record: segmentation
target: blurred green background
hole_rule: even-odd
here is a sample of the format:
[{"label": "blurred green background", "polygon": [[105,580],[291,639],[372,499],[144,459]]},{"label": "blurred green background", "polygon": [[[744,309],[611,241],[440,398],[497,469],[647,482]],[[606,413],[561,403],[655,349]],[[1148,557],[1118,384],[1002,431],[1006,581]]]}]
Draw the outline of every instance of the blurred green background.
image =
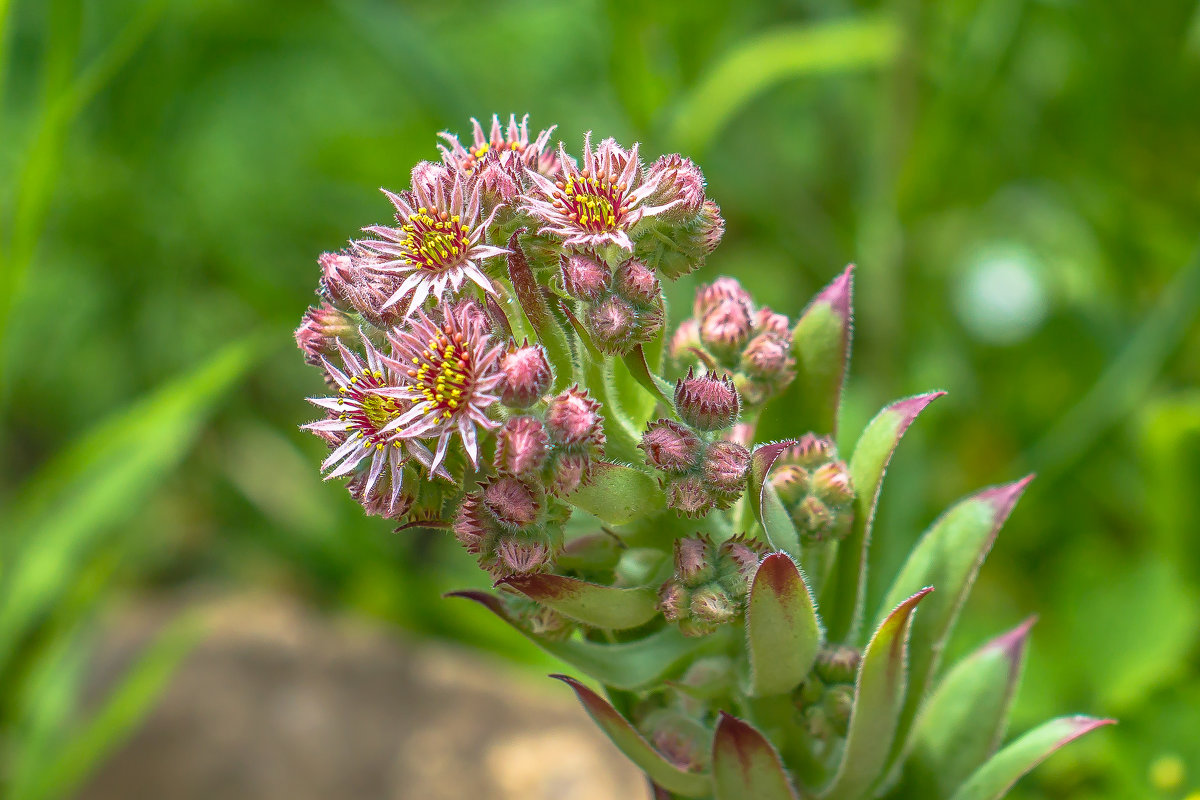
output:
[{"label": "blurred green background", "polygon": [[[680,150],[700,163],[728,220],[728,235],[706,270],[671,287],[675,308],[683,307],[698,281],[731,273],[777,310],[792,315],[849,260],[857,263],[854,374],[846,396],[849,435],[890,398],[939,387],[950,391],[907,436],[883,493],[874,568],[888,577],[923,528],[958,495],[1035,470],[1040,475],[1001,535],[951,647],[958,654],[1031,613],[1041,614],[1013,728],[1071,710],[1119,717],[1122,723],[1057,756],[1021,785],[1017,797],[1179,798],[1200,788],[1200,331],[1195,320],[1200,297],[1200,18],[1195,3],[1057,0],[694,2],[658,6],[632,0],[392,3],[375,0],[0,0],[0,694],[3,794],[23,798],[61,796],[130,731],[197,633],[185,618],[154,644],[103,704],[80,715],[76,699],[102,615],[130,595],[269,588],[320,606],[379,618],[425,636],[464,640],[543,667],[540,657],[470,609],[438,598],[441,590],[483,582],[450,540],[396,536],[317,475],[321,444],[297,430],[319,380],[290,345],[291,331],[313,294],[317,254],[388,214],[377,186],[402,188],[414,161],[435,158],[435,131],[469,132],[468,117],[527,112],[577,150],[584,130],[642,143],[647,156]],[[1187,767],[1181,781],[1150,780],[1165,757]]]}]

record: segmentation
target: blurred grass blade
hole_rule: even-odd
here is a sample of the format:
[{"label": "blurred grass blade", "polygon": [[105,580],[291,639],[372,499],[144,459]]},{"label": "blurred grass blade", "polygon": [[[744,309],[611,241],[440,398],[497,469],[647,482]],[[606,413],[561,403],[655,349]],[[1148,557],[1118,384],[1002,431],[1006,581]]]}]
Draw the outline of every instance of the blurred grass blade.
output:
[{"label": "blurred grass blade", "polygon": [[774,85],[788,79],[807,75],[850,71],[878,66],[889,62],[898,50],[900,29],[891,21],[878,19],[851,19],[772,30],[744,42],[727,54],[695,85],[684,99],[670,126],[670,141],[684,152],[700,155],[722,129],[748,102]]},{"label": "blurred grass blade", "polygon": [[128,516],[188,451],[208,412],[246,371],[259,349],[253,338],[229,345],[195,370],[163,387],[106,422],[55,458],[27,483],[4,512],[6,534],[0,572],[0,670],[27,631],[41,618],[69,583],[80,562],[105,532]]},{"label": "blurred grass blade", "polygon": [[175,669],[200,638],[201,627],[193,616],[187,616],[171,624],[144,652],[133,667],[124,675],[119,686],[109,694],[98,711],[75,736],[68,740],[38,774],[34,783],[11,795],[11,800],[48,800],[69,795],[100,761],[122,743],[148,711],[166,686]]}]

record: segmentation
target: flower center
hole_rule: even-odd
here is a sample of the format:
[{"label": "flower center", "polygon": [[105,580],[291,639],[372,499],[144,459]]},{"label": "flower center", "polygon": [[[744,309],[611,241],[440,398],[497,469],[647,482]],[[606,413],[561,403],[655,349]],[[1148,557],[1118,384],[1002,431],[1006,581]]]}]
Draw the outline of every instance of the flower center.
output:
[{"label": "flower center", "polygon": [[408,376],[413,379],[415,388],[425,399],[427,412],[437,412],[443,420],[449,419],[461,405],[463,394],[469,390],[472,371],[469,351],[463,346],[461,335],[454,333],[452,337],[439,331],[420,357],[413,357],[415,368],[408,371]]},{"label": "flower center", "polygon": [[433,216],[422,206],[416,213],[409,216],[402,229],[405,235],[402,245],[407,249],[407,259],[420,268],[432,272],[441,272],[458,264],[470,248],[468,229],[462,225],[458,215],[450,216],[444,211]]},{"label": "flower center", "polygon": [[361,374],[350,377],[350,387],[339,389],[339,403],[344,410],[338,415],[341,421],[349,421],[355,434],[364,437],[382,449],[385,443],[379,432],[402,412],[394,399],[377,394],[374,390],[384,386],[383,375],[377,371],[364,370]]},{"label": "flower center", "polygon": [[623,212],[622,201],[627,186],[615,183],[615,176],[600,174],[594,176],[590,175],[587,169],[578,175],[568,177],[562,188],[566,208],[569,215],[574,217],[578,224],[586,229],[599,232],[612,230],[617,227],[619,215]]}]

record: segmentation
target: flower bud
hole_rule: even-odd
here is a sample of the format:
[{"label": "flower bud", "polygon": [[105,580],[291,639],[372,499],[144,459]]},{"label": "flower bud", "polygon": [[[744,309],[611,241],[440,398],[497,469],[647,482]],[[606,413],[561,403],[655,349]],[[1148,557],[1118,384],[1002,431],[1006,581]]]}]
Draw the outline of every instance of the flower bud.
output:
[{"label": "flower bud", "polygon": [[306,312],[300,325],[295,332],[295,339],[299,348],[305,355],[306,362],[319,366],[321,356],[334,355],[337,351],[337,339],[351,336],[354,332],[353,324],[347,316],[327,302],[323,302],[318,306],[310,307]]},{"label": "flower bud", "polygon": [[683,473],[695,468],[700,462],[703,443],[697,435],[685,425],[666,419],[660,419],[648,425],[639,447],[645,452],[647,463],[658,469],[669,472]]},{"label": "flower bud", "polygon": [[341,304],[347,301],[347,288],[354,280],[353,258],[348,254],[326,252],[319,255],[318,262],[322,272],[319,281],[319,293],[333,303]]},{"label": "flower bud", "polygon": [[513,347],[501,357],[500,366],[503,376],[500,387],[500,399],[503,404],[516,408],[526,408],[540,399],[550,387],[553,377],[552,371],[544,349],[539,345],[526,344],[518,347]]},{"label": "flower bud", "polygon": [[674,397],[675,408],[681,418],[690,425],[702,431],[713,431],[728,428],[735,422],[740,411],[740,397],[731,378],[726,375],[719,378],[711,374],[696,377],[690,369],[687,377],[676,382]]},{"label": "flower bud", "polygon": [[515,529],[520,529],[533,524],[538,521],[542,507],[536,493],[531,485],[515,477],[509,476],[502,476],[483,484],[483,503],[501,525]]},{"label": "flower bud", "polygon": [[543,475],[546,482],[546,487],[549,492],[557,497],[563,497],[573,492],[588,481],[591,471],[591,459],[587,453],[555,452],[552,456]]},{"label": "flower bud", "polygon": [[700,319],[700,338],[702,343],[716,354],[728,357],[734,355],[743,349],[752,332],[752,326],[749,309],[741,303],[731,300],[722,300]]},{"label": "flower bud", "polygon": [[674,560],[676,577],[688,586],[695,586],[710,580],[713,576],[713,569],[709,561],[709,552],[711,548],[711,543],[707,538],[699,536],[678,538],[674,544]]},{"label": "flower bud", "polygon": [[825,682],[831,684],[855,684],[862,654],[857,648],[843,645],[829,645],[819,651],[814,667],[817,675]]},{"label": "flower bud", "polygon": [[785,315],[779,314],[766,307],[758,308],[754,318],[754,327],[756,332],[773,334],[786,339],[790,347],[791,333],[789,320]]},{"label": "flower bud", "polygon": [[727,508],[740,497],[744,490],[750,467],[751,455],[746,448],[733,442],[719,441],[710,445],[705,455],[702,467],[702,474],[705,483],[712,493],[716,507]]},{"label": "flower bud", "polygon": [[498,566],[506,573],[510,575],[525,575],[538,572],[547,567],[550,561],[550,552],[544,543],[537,541],[530,541],[512,537],[503,537],[497,545],[497,556],[500,562]]},{"label": "flower bud", "polygon": [[604,443],[603,420],[599,412],[600,404],[589,396],[588,392],[576,385],[559,394],[549,402],[546,414],[546,427],[553,441],[568,445],[593,444],[601,447]]},{"label": "flower bud", "polygon": [[608,354],[622,354],[633,344],[633,335],[636,328],[636,311],[628,301],[616,295],[612,295],[590,306],[585,317],[585,325],[594,343],[599,350]]},{"label": "flower bud", "polygon": [[842,538],[848,533],[853,517],[855,490],[846,464],[838,459],[832,441],[807,433],[794,445],[781,454],[780,463],[772,473],[770,480],[803,540],[810,543]]},{"label": "flower bud", "polygon": [[570,253],[562,255],[560,263],[564,287],[568,294],[578,299],[588,301],[596,301],[607,293],[611,277],[609,268],[605,264],[589,255],[578,253]]},{"label": "flower bud", "polygon": [[804,434],[796,443],[784,450],[780,457],[780,462],[797,464],[806,468],[811,469],[836,458],[836,450],[831,439],[809,432]]},{"label": "flower bud", "polygon": [[697,591],[692,593],[689,606],[692,616],[704,622],[719,625],[733,620],[738,612],[738,608],[723,588],[717,585],[709,584]]},{"label": "flower bud", "polygon": [[712,493],[706,485],[701,477],[696,475],[685,475],[670,478],[666,484],[666,501],[667,507],[687,517],[699,517],[705,515],[714,508],[715,504]]},{"label": "flower bud", "polygon": [[849,473],[845,466],[838,462],[830,462],[816,469],[812,474],[812,492],[824,503],[833,507],[840,507],[848,505],[853,501],[855,494]]},{"label": "flower bud", "polygon": [[613,282],[614,289],[623,297],[632,303],[643,306],[653,305],[658,303],[662,292],[660,283],[653,270],[637,259],[631,258],[622,263],[617,269]]},{"label": "flower bud", "polygon": [[[532,524],[509,530],[498,520],[494,509],[513,516],[530,515],[528,506],[511,485],[497,490],[497,481],[465,497],[456,515],[452,528],[456,538],[469,552],[477,556],[480,566],[497,579],[542,571],[551,565],[555,549],[554,540],[544,527]],[[561,531],[556,541],[561,545]]]},{"label": "flower bud", "polygon": [[723,301],[730,300],[744,307],[747,312],[747,321],[750,317],[750,310],[752,306],[752,299],[749,294],[735,278],[723,276],[716,279],[713,283],[699,287],[696,293],[693,305],[693,315],[696,320],[702,320],[709,312],[713,310]]},{"label": "flower bud", "polygon": [[740,535],[722,543],[718,553],[718,562],[726,572],[726,586],[735,597],[743,597],[748,594],[750,585],[759,565],[761,553],[761,545]]},{"label": "flower bud", "polygon": [[690,613],[690,594],[684,586],[676,581],[668,581],[660,588],[658,596],[658,608],[667,620],[671,622],[676,622],[687,618]]},{"label": "flower bud", "polygon": [[701,209],[705,201],[705,180],[701,171],[691,160],[678,154],[662,155],[647,171],[647,182],[657,182],[657,187],[647,201],[655,205],[663,205],[678,201],[671,213],[695,213]]},{"label": "flower bud", "polygon": [[838,736],[846,736],[849,729],[849,724],[854,705],[854,687],[850,685],[838,685],[829,688],[822,699],[822,707],[826,714],[833,732]]},{"label": "flower bud", "polygon": [[521,476],[531,475],[541,470],[547,460],[549,445],[549,437],[540,420],[532,417],[516,417],[507,421],[496,434],[496,442],[494,464],[498,472]]},{"label": "flower bud", "polygon": [[725,222],[721,214],[719,206],[711,200],[705,200],[701,210],[701,241],[705,254],[712,254],[722,240],[725,230]]},{"label": "flower bud", "polygon": [[790,351],[790,337],[786,338],[771,332],[764,332],[754,337],[746,346],[741,359],[741,368],[747,374],[758,378],[783,379],[794,367],[795,363]]}]

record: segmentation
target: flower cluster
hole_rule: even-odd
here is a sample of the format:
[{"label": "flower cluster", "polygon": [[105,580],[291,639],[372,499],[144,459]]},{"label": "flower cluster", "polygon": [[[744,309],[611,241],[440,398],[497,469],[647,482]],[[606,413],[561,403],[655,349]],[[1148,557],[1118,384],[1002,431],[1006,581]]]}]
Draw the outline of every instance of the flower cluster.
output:
[{"label": "flower cluster", "polygon": [[[677,154],[644,165],[638,148],[585,136],[579,154],[513,116],[473,126],[469,139],[443,133],[439,160],[418,163],[403,191],[384,191],[393,217],[319,258],[318,299],[302,318],[295,340],[306,362],[320,370],[325,388],[309,400],[324,416],[304,426],[329,448],[320,470],[340,480],[363,510],[400,526],[447,531],[494,581],[492,592],[460,592],[612,691],[615,704],[564,675],[590,713],[651,778],[655,797],[742,798],[1000,797],[1034,749],[1027,744],[987,762],[1001,736],[1030,626],[1021,626],[986,645],[939,682],[939,657],[978,568],[1026,480],[969,495],[930,528],[885,593],[866,591],[874,506],[886,468],[903,432],[940,392],[904,399],[885,407],[864,431],[847,465],[833,446],[851,334],[851,269],[831,282],[794,321],[760,304],[732,277],[698,287],[690,316],[671,329],[663,284],[698,270],[720,242],[726,226],[696,163]],[[1034,737],[1057,747],[1103,722],[1072,716]],[[794,422],[800,438],[760,442],[758,422],[768,417]],[[913,616],[934,580],[945,593]],[[885,597],[878,610],[865,608],[865,599]]]}]

